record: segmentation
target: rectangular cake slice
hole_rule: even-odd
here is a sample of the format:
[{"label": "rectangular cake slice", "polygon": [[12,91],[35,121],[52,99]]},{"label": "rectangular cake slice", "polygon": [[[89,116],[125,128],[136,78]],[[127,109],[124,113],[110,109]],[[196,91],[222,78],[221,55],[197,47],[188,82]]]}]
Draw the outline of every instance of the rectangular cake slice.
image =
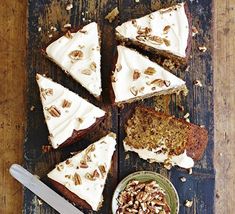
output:
[{"label": "rectangular cake slice", "polygon": [[108,173],[111,166],[111,162],[113,154],[115,150],[116,142],[116,135],[113,133],[109,133],[108,135],[102,138],[98,141],[92,144],[82,151],[70,158],[65,161],[60,163],[50,172],[48,174],[50,181],[55,188],[63,195],[72,202],[79,206],[83,208],[90,209],[96,211],[101,207],[103,199],[102,195]]},{"label": "rectangular cake slice", "polygon": [[118,45],[117,50],[118,54],[115,69],[112,76],[113,102],[117,104],[131,102],[143,99],[154,96],[167,94],[178,93],[183,92],[186,96],[187,92],[187,89],[184,81],[174,75],[156,63],[151,61],[146,57],[142,55],[136,51],[128,48],[124,46]]},{"label": "rectangular cake slice", "polygon": [[134,45],[144,49],[153,53],[161,55],[167,58],[172,59],[181,63],[185,63],[190,54],[191,44],[191,20],[188,8],[186,3],[180,3],[171,7],[158,10],[147,15],[146,16],[128,21],[117,27],[116,28],[116,33],[117,39],[128,44]]},{"label": "rectangular cake slice", "polygon": [[37,74],[36,78],[39,88],[42,105],[45,118],[46,122],[49,132],[49,140],[53,148],[55,149],[59,147],[65,146],[75,142],[85,135],[93,127],[98,124],[103,120],[106,112],[90,103],[73,92],[69,90],[61,85],[39,74]]},{"label": "rectangular cake slice", "polygon": [[194,165],[194,160],[199,160],[201,159],[208,142],[208,137],[207,130],[196,125],[189,123],[182,119],[178,119],[173,117],[156,111],[150,108],[144,107],[137,107],[132,117],[128,120],[125,128],[127,137],[123,140],[125,151],[132,151],[137,153],[140,158],[147,160],[150,162],[156,162],[163,163],[168,168],[175,165],[184,168],[192,168]]},{"label": "rectangular cake slice", "polygon": [[101,95],[102,88],[101,87],[101,81],[100,62],[101,64],[100,44],[97,23],[93,22],[83,27],[83,28],[75,33],[67,32],[66,34],[50,44],[46,49],[47,56],[66,72],[70,75],[85,88],[98,99]]}]

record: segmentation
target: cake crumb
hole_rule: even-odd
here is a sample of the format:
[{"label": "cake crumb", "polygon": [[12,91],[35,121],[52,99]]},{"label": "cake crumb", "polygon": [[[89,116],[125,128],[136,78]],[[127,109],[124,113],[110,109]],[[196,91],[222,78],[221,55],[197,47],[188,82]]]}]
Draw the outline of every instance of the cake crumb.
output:
[{"label": "cake crumb", "polygon": [[127,160],[131,157],[129,156],[131,155],[127,154],[126,153],[125,160]]},{"label": "cake crumb", "polygon": [[40,207],[43,203],[41,199],[37,199],[37,202]]},{"label": "cake crumb", "polygon": [[42,153],[46,153],[52,151],[53,150],[51,145],[43,145],[42,148]]},{"label": "cake crumb", "polygon": [[184,70],[187,72],[189,71],[190,66],[186,66],[188,67]]},{"label": "cake crumb", "polygon": [[48,37],[51,38],[54,36],[51,34],[49,34]]},{"label": "cake crumb", "polygon": [[34,111],[35,110],[35,106],[33,104],[30,108],[30,111]]},{"label": "cake crumb", "polygon": [[40,27],[38,27],[38,32],[41,32],[42,28]]},{"label": "cake crumb", "polygon": [[187,206],[188,208],[192,207],[193,203],[193,201],[191,200],[186,200],[184,204],[186,208]]},{"label": "cake crumb", "polygon": [[187,117],[185,121],[189,123],[190,123],[190,119],[188,118]]},{"label": "cake crumb", "polygon": [[66,6],[66,10],[68,11],[72,9],[73,8],[73,4],[72,3],[68,3]]},{"label": "cake crumb", "polygon": [[52,25],[50,29],[55,32],[56,30],[57,32],[57,28],[53,26]]},{"label": "cake crumb", "polygon": [[188,174],[192,174],[192,168],[189,168],[188,170]]},{"label": "cake crumb", "polygon": [[69,23],[67,23],[62,27],[67,28],[71,28],[71,24]]},{"label": "cake crumb", "polygon": [[114,9],[105,16],[105,20],[106,19],[110,22],[108,23],[112,23],[117,16],[118,16],[119,12],[117,7],[114,8]]},{"label": "cake crumb", "polygon": [[193,37],[197,34],[199,33],[196,27],[194,26],[192,26],[192,37]]},{"label": "cake crumb", "polygon": [[184,182],[182,183],[186,182],[186,178],[185,177],[182,177],[180,178],[181,182]]},{"label": "cake crumb", "polygon": [[185,120],[186,119],[191,115],[188,113],[186,113],[184,116]]},{"label": "cake crumb", "polygon": [[177,106],[179,110],[183,112],[184,110],[184,106],[180,105]]},{"label": "cake crumb", "polygon": [[193,84],[197,86],[202,87],[202,84],[200,80],[195,80],[194,79]]},{"label": "cake crumb", "polygon": [[197,48],[202,52],[206,52],[207,50],[208,49],[204,46],[201,46]]}]

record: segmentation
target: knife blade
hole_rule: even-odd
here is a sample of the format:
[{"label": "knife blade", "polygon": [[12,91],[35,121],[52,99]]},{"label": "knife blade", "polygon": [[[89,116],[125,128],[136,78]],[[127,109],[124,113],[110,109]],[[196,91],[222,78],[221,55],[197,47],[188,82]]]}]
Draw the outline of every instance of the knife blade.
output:
[{"label": "knife blade", "polygon": [[17,164],[12,164],[9,170],[11,175],[22,184],[43,200],[60,213],[63,214],[85,214],[82,212],[62,197],[50,188],[29,172],[21,166]]}]

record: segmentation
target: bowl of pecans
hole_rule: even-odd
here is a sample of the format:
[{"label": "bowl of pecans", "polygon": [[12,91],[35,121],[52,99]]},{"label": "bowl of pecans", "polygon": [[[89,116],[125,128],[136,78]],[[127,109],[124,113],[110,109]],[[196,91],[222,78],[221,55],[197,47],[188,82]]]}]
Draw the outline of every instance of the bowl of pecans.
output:
[{"label": "bowl of pecans", "polygon": [[140,171],[131,174],[124,178],[117,186],[113,195],[112,204],[112,210],[113,214],[149,214],[153,213],[160,214],[179,214],[179,198],[176,190],[173,185],[168,179],[161,175],[157,173],[149,171]]}]

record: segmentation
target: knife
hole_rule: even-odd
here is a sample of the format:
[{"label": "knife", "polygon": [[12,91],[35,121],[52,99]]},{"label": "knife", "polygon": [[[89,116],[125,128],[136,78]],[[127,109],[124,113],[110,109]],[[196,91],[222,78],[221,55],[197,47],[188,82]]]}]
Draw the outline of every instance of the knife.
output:
[{"label": "knife", "polygon": [[21,166],[17,164],[12,164],[9,170],[11,175],[22,184],[43,200],[60,213],[63,214],[85,214],[79,210],[74,206],[54,191],[29,172]]}]

